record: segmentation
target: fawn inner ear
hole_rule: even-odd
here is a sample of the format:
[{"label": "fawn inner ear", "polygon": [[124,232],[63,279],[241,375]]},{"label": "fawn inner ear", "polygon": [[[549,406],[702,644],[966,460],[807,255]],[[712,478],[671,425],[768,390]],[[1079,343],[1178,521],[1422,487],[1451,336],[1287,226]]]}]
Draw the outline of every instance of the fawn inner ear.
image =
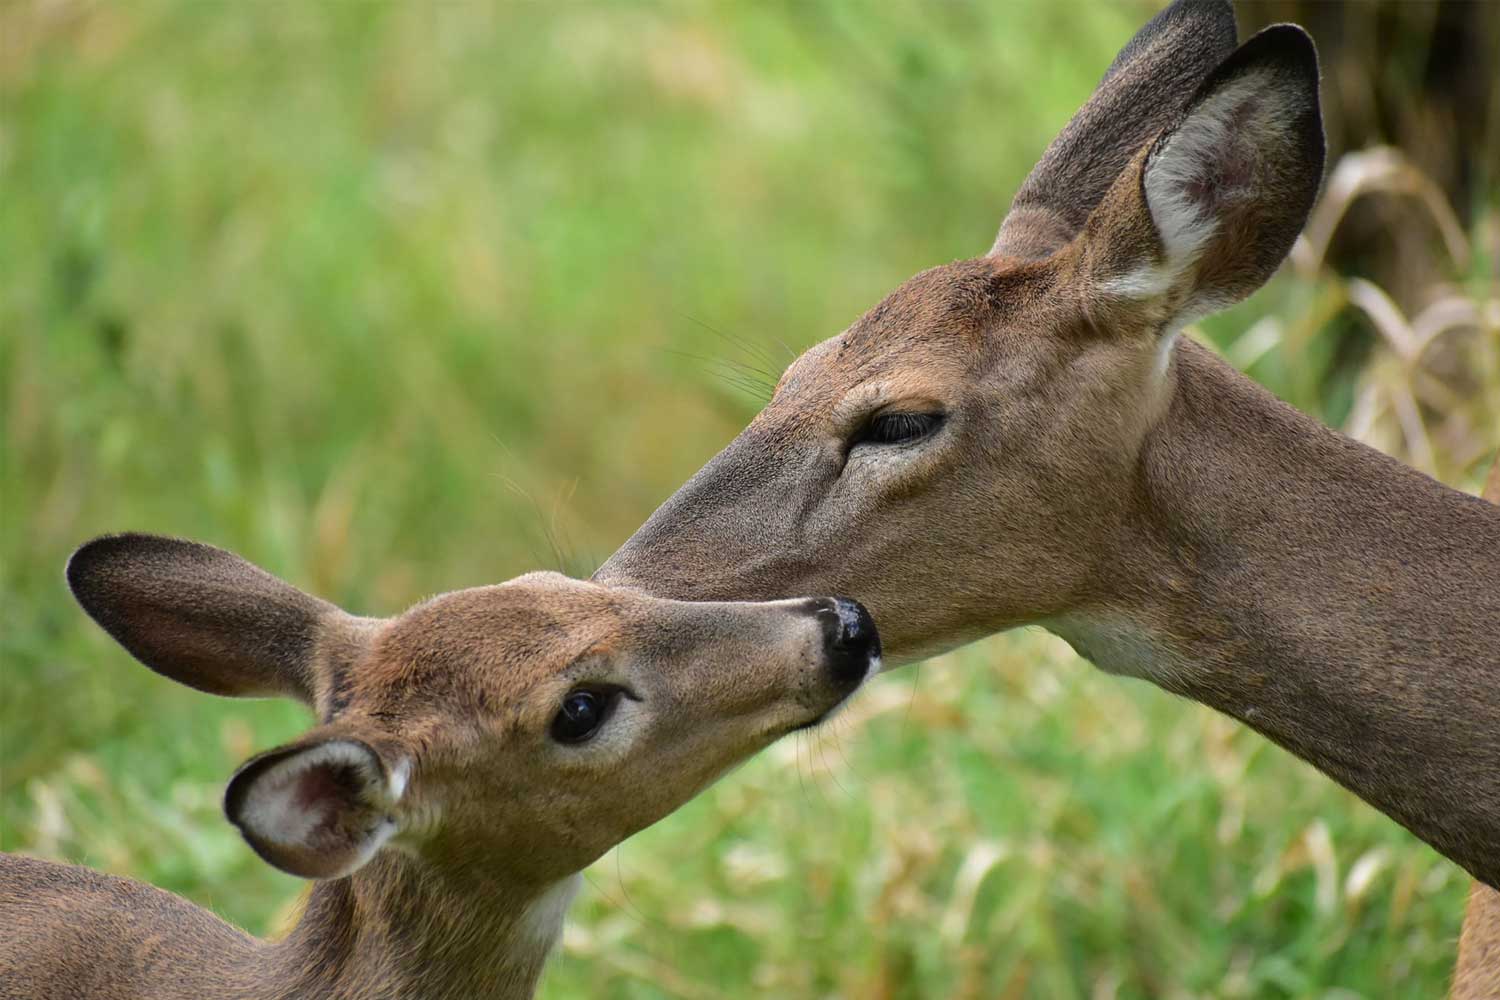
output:
[{"label": "fawn inner ear", "polygon": [[270,751],[247,762],[233,777],[225,794],[225,812],[260,856],[277,868],[302,877],[322,879],[346,876],[363,866],[399,830],[394,811],[405,789],[406,763],[390,769],[374,749],[359,739],[331,737]]}]

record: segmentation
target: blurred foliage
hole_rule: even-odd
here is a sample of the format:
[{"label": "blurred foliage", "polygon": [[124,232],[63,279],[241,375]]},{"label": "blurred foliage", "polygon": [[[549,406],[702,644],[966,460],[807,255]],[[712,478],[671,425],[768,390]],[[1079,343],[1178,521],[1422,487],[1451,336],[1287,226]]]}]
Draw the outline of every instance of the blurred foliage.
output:
[{"label": "blurred foliage", "polygon": [[[1298,270],[1309,276],[1319,264],[1354,282],[1352,301],[1336,291],[1328,302],[1328,315],[1309,318],[1329,356],[1319,372],[1327,394],[1342,395],[1332,384],[1364,379],[1366,394],[1349,430],[1369,439],[1373,385],[1366,368],[1374,361],[1379,379],[1395,390],[1405,426],[1399,445],[1392,434],[1375,434],[1371,442],[1412,459],[1426,471],[1452,476],[1465,470],[1492,440],[1468,427],[1473,417],[1496,413],[1493,396],[1483,398],[1495,357],[1470,357],[1459,327],[1472,333],[1485,325],[1462,303],[1467,293],[1491,290],[1467,301],[1471,307],[1493,297],[1497,271],[1495,220],[1500,214],[1500,81],[1494,67],[1500,48],[1500,4],[1454,1],[1331,3],[1302,0],[1241,0],[1237,7],[1244,33],[1284,20],[1305,25],[1317,40],[1324,77],[1323,98],[1333,169],[1320,210],[1309,229],[1317,250],[1303,246]],[[1419,424],[1434,419],[1456,456],[1428,446]],[[1393,371],[1370,353],[1377,339],[1384,339],[1403,371]],[[1466,219],[1476,221],[1478,247],[1464,234]],[[1335,315],[1346,304],[1364,316]]]},{"label": "blurred foliage", "polygon": [[[987,248],[1011,191],[1150,7],[1145,5],[682,2],[614,4],[47,2],[0,9],[0,603],[0,847],[80,861],[177,890],[260,932],[284,922],[299,886],[255,861],[217,812],[223,780],[245,755],[296,734],[306,716],[292,705],[215,701],[137,667],[71,605],[60,577],[68,551],[92,534],[132,527],[212,540],[360,613],[391,613],[427,594],[551,565],[585,573],[746,421],[791,354],[837,331],[913,271]],[[1029,633],[999,638],[876,683],[829,735],[782,744],[596,866],[542,992],[551,997],[1431,997],[1444,988],[1462,907],[1463,873],[1310,769],[1211,712],[1097,673],[1046,635]],[[1465,488],[1475,488],[1500,436],[1500,321],[1495,290],[1500,226],[1491,172],[1454,211],[1465,252],[1431,245],[1424,282],[1389,293],[1307,242],[1268,290],[1198,332],[1285,399]],[[1376,162],[1355,160],[1348,203],[1413,200]],[[1438,240],[1436,221],[1385,238]]]},{"label": "blurred foliage", "polygon": [[[1381,0],[1359,3],[1329,3],[1318,0],[1236,0],[1243,35],[1274,23],[1293,22],[1306,27],[1317,41],[1325,81],[1324,94],[1329,140],[1336,150],[1352,150],[1385,143],[1400,147],[1455,203],[1465,206],[1492,195],[1496,172],[1500,167],[1500,80],[1494,72],[1496,51],[1500,51],[1500,5],[1462,0],[1430,0],[1418,3]],[[1354,264],[1358,248],[1351,236],[1341,263]],[[1377,261],[1383,256],[1377,246],[1366,260]],[[1413,252],[1407,262],[1421,264],[1422,258]],[[1390,211],[1390,204],[1371,207]]]}]

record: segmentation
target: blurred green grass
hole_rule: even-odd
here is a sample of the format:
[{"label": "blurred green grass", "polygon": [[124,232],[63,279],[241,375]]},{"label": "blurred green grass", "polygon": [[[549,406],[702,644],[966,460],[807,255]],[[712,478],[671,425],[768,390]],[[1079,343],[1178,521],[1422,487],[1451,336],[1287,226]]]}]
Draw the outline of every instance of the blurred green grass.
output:
[{"label": "blurred green grass", "polygon": [[[758,408],[754,381],[849,322],[910,272],[988,247],[1009,195],[1149,5],[754,3],[240,5],[149,0],[136,4],[22,3],[0,10],[0,406],[4,415],[0,478],[0,848],[80,861],[174,889],[259,932],[284,922],[300,885],[255,861],[217,812],[221,784],[242,757],[297,733],[306,716],[286,704],[214,701],[153,676],[108,642],[68,600],[60,571],[70,549],[94,533],[132,528],[208,539],[361,613],[392,613],[425,595],[550,565],[585,574]],[[596,866],[542,990],[547,997],[1431,997],[1444,989],[1464,898],[1462,873],[1310,769],[1210,712],[1092,670],[1049,636],[1002,637],[878,682],[831,733],[781,745]],[[1202,332],[1282,397],[1338,425],[1365,395],[1414,377],[1343,302],[1337,275],[1290,275]],[[1481,385],[1459,439],[1436,437],[1430,471],[1472,489],[1496,440],[1500,374],[1491,329],[1465,357]],[[1476,254],[1450,278],[1460,292],[1493,296],[1493,204],[1476,206]]]}]

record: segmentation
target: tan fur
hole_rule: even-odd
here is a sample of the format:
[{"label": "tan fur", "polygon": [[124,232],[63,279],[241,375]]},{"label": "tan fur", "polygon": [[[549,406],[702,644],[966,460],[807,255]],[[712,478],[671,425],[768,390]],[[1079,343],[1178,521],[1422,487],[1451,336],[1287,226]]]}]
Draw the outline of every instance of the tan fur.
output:
[{"label": "tan fur", "polygon": [[[770,403],[742,434],[666,502],[598,572],[595,579],[683,598],[763,598],[807,590],[851,593],[879,616],[892,664],[909,661],[1016,625],[1044,624],[1107,671],[1136,675],[1234,716],[1316,765],[1492,886],[1500,879],[1500,512],[1342,436],[1285,405],[1195,342],[1176,339],[1183,322],[1245,297],[1268,278],[1288,251],[1315,197],[1324,160],[1315,53],[1304,32],[1286,25],[1269,28],[1233,51],[1154,44],[1163,19],[1199,41],[1234,36],[1227,4],[1177,2],[1121,54],[1135,100],[1121,104],[1110,76],[1025,184],[990,256],[938,267],[912,278],[842,334],[811,349],[791,367]],[[941,414],[945,422],[930,436],[907,444],[864,444],[860,431],[889,410]]]},{"label": "tan fur", "polygon": [[1450,1000],[1491,1000],[1500,995],[1500,891],[1476,881],[1471,888],[1459,943],[1459,952]]},{"label": "tan fur", "polygon": [[[684,604],[541,573],[431,599],[390,620],[357,618],[307,596],[221,549],[170,539],[127,534],[94,541],[70,562],[69,582],[88,612],[155,670],[188,684],[228,694],[291,693],[315,706],[323,723],[292,744],[251,759],[231,782],[225,808],[263,857],[297,874],[354,868],[353,874],[316,881],[301,921],[283,942],[259,942],[179,897],[125,879],[28,858],[0,854],[0,997],[33,1000],[240,998],[510,998],[529,997],[582,869],[615,844],[670,812],[730,767],[794,728],[814,723],[850,692],[872,663],[879,644],[858,647],[857,676],[835,670],[837,608],[828,600],[800,600],[761,604]],[[548,733],[565,695],[585,685],[625,688],[605,726],[584,744],[562,746]],[[265,839],[284,809],[299,818],[308,798],[345,807],[292,841]],[[268,777],[279,764],[333,759],[286,799]],[[390,827],[391,840],[368,838]]]},{"label": "tan fur", "polygon": [[[1500,891],[1477,881],[1472,885],[1464,917],[1451,995],[1451,1000],[1489,1000],[1500,995]],[[1491,467],[1482,495],[1491,504],[1500,504],[1500,456]]]}]

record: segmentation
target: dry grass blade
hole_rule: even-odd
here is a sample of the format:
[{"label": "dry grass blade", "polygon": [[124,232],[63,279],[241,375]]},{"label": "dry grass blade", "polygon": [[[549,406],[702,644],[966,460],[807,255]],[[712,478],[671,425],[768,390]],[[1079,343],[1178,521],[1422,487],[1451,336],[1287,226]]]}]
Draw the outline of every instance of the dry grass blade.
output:
[{"label": "dry grass blade", "polygon": [[1417,339],[1410,324],[1398,306],[1380,287],[1360,277],[1346,280],[1344,287],[1349,303],[1359,309],[1370,319],[1372,324],[1405,364],[1410,365],[1417,361],[1419,353]]},{"label": "dry grass blade", "polygon": [[1322,196],[1291,253],[1292,265],[1304,276],[1311,277],[1320,269],[1334,233],[1353,202],[1364,195],[1377,192],[1415,197],[1426,209],[1440,233],[1454,266],[1461,271],[1468,269],[1471,254],[1469,241],[1460,222],[1439,187],[1398,150],[1390,147],[1377,147],[1344,154],[1329,176]]}]

